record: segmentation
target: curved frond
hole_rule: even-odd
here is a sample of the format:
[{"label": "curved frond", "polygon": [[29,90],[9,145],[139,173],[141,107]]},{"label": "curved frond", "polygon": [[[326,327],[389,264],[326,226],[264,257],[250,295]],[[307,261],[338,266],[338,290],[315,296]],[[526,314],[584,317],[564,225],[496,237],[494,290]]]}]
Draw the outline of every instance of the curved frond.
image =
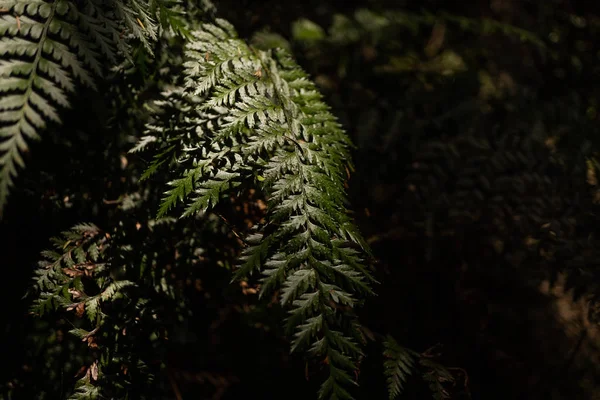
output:
[{"label": "curved frond", "polygon": [[260,51],[249,47],[226,20],[217,20],[215,24],[203,24],[201,30],[192,33],[194,39],[187,47],[185,89],[189,96],[203,96],[203,100],[191,115],[198,116],[198,127],[191,143],[173,165],[180,168],[179,176],[171,181],[159,213],[163,215],[179,202],[188,203],[181,216],[208,211],[242,184],[253,182],[259,186],[268,199],[267,223],[248,238],[236,278],[242,278],[258,270],[262,271],[261,296],[281,289],[282,303],[291,307],[287,325],[293,335],[292,350],[303,349],[327,361],[329,376],[320,393],[320,398],[351,398],[347,389],[353,385],[354,362],[361,354],[353,311],[357,298],[370,294],[373,280],[363,264],[361,253],[368,250],[347,213],[344,185],[349,164],[351,143],[308,76],[284,50]]}]

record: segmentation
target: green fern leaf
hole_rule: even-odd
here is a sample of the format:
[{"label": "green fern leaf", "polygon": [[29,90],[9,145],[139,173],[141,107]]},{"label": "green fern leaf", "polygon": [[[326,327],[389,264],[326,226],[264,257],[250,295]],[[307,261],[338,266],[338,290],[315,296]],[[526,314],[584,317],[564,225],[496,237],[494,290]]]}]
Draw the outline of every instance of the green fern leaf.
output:
[{"label": "green fern leaf", "polygon": [[148,135],[147,136],[143,136],[134,147],[129,150],[129,153],[135,153],[140,152],[144,150],[152,143],[156,142],[157,140],[156,136]]},{"label": "green fern leaf", "polygon": [[158,29],[156,22],[149,12],[150,11],[148,3],[137,0],[129,0],[127,1],[111,1],[115,16],[118,20],[122,21],[131,35],[140,40],[146,50],[153,55],[152,42],[156,41]]},{"label": "green fern leaf", "polygon": [[158,213],[157,217],[160,218],[166,215],[171,208],[184,199],[194,190],[194,178],[197,173],[197,170],[191,171],[183,178],[170,182],[170,184],[173,188],[165,193],[167,196],[163,198],[163,202]]},{"label": "green fern leaf", "polygon": [[404,386],[416,367],[415,362],[420,356],[411,350],[403,347],[398,344],[393,337],[387,336],[384,342],[384,350],[383,355],[387,358],[384,364],[384,371],[386,378],[388,388],[389,398],[391,400],[398,398],[404,391]]},{"label": "green fern leaf", "polygon": [[100,298],[103,301],[107,301],[111,299],[119,292],[124,288],[131,286],[135,286],[135,283],[127,280],[120,281],[116,281],[112,283],[101,293]]},{"label": "green fern leaf", "polygon": [[102,76],[103,72],[117,61],[117,49],[127,56],[127,46],[121,37],[120,22],[125,23],[150,51],[150,41],[157,39],[157,26],[150,14],[146,4],[138,0],[130,0],[126,2],[93,0],[82,2],[63,0],[6,0],[0,3],[4,13],[0,18],[0,217],[19,169],[25,167],[23,156],[29,149],[29,142],[40,138],[40,131],[44,129],[48,122],[61,123],[58,108],[69,107],[68,94],[75,91],[75,81],[95,89],[94,76]]},{"label": "green fern leaf", "polygon": [[[85,271],[102,272],[105,267],[103,263],[98,263],[101,252],[105,252],[109,247],[106,238],[98,227],[92,224],[78,224],[68,231],[63,232],[61,236],[51,239],[57,251],[46,250],[42,252],[44,260],[39,263],[39,267],[36,271],[33,288],[38,291],[38,296],[34,301],[30,311],[39,316],[59,308],[68,306],[71,302],[71,295],[69,291],[72,287],[81,291],[80,277]],[[85,310],[91,312],[95,310],[93,310]]]},{"label": "green fern leaf", "polygon": [[316,282],[316,275],[313,270],[299,269],[289,276],[289,277],[285,283],[285,286],[282,292],[282,296],[281,300],[283,305],[287,305],[289,302],[293,302],[297,296],[298,293],[305,293],[311,288],[313,288]]},{"label": "green fern leaf", "polygon": [[90,374],[86,374],[83,378],[79,379],[76,384],[74,393],[67,400],[95,400],[101,398],[100,393],[100,388],[94,385],[91,381],[91,372]]},{"label": "green fern leaf", "polygon": [[[344,186],[351,144],[312,82],[284,50],[262,51],[251,49],[237,34],[228,22],[218,19],[215,24],[203,24],[201,30],[192,33],[194,40],[187,45],[185,68],[185,87],[189,96],[203,96],[203,101],[195,107],[196,133],[188,136],[186,127],[162,130],[184,139],[189,143],[173,165],[183,169],[170,185],[159,211],[161,217],[181,201],[189,203],[182,216],[208,211],[217,204],[223,195],[230,194],[243,182],[257,180],[268,201],[267,223],[247,240],[249,245],[240,258],[241,266],[235,276],[241,279],[258,270],[262,272],[260,297],[281,288],[282,303],[291,307],[286,327],[293,332],[292,351],[303,348],[330,360],[330,379],[320,396],[349,398],[345,388],[355,384],[346,371],[354,369],[352,360],[360,354],[360,349],[344,326],[352,326],[355,297],[371,293],[370,285],[373,281],[358,255],[348,248],[349,242],[368,250],[347,213]],[[183,120],[189,112],[176,114],[175,120]]]},{"label": "green fern leaf", "polygon": [[251,275],[263,265],[263,262],[267,256],[270,245],[270,240],[268,236],[265,240],[264,234],[256,233],[246,237],[245,241],[248,246],[242,253],[239,258],[241,265],[239,269],[235,273],[233,279],[235,281]]},{"label": "green fern leaf", "polygon": [[[35,140],[39,138],[37,130],[45,126],[45,118],[60,123],[60,118],[51,102],[68,107],[65,91],[73,91],[73,86],[66,70],[70,68],[70,73],[79,73],[81,78],[89,78],[87,74],[65,46],[50,38],[49,33],[57,33],[61,28],[59,21],[60,13],[65,13],[69,7],[65,1],[58,1],[54,3],[38,2],[27,3],[15,1],[5,5],[8,11],[12,11],[21,16],[3,15],[0,19],[0,55],[3,59],[0,65],[0,120],[2,124],[0,130],[0,213],[5,205],[9,191],[18,172],[17,167],[25,167],[22,155],[28,148],[26,138]],[[32,57],[28,62],[18,58],[22,56]],[[46,73],[51,79],[43,77],[40,72]],[[55,63],[56,57],[62,65]],[[41,18],[40,22],[33,17]]]},{"label": "green fern leaf", "polygon": [[434,399],[437,400],[445,400],[450,398],[450,395],[444,387],[444,383],[450,383],[454,382],[454,378],[450,372],[442,365],[426,358],[421,358],[420,364],[428,370],[423,373],[423,379],[428,385]]},{"label": "green fern leaf", "polygon": [[292,342],[292,352],[299,348],[305,347],[309,345],[314,337],[322,330],[323,326],[323,315],[318,315],[318,316],[307,319],[304,324],[298,326],[297,331]]}]

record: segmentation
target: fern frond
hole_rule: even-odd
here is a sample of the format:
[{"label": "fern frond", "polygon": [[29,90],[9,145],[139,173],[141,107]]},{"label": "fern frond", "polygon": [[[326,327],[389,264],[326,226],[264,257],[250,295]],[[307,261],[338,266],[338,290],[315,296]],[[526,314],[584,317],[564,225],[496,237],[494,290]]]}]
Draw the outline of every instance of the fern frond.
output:
[{"label": "fern frond", "polygon": [[231,194],[234,188],[259,176],[262,189],[268,200],[267,224],[248,239],[248,248],[243,252],[237,278],[262,270],[261,296],[283,287],[282,302],[291,306],[288,329],[293,332],[292,349],[310,349],[311,353],[327,360],[330,374],[320,393],[320,398],[351,398],[345,388],[354,384],[351,375],[355,367],[352,360],[361,355],[352,326],[355,322],[352,310],[358,298],[371,293],[372,278],[362,263],[360,253],[351,251],[351,243],[364,250],[368,248],[355,229],[345,207],[346,199],[344,187],[351,143],[310,79],[284,50],[260,51],[249,47],[226,21],[218,19],[215,25],[203,24],[201,30],[192,33],[195,39],[187,47],[185,86],[190,96],[204,96],[204,102],[196,108],[194,115],[200,122],[192,141],[175,163],[184,170],[173,180],[158,214],[163,215],[179,202],[189,203],[182,216],[203,212],[215,206],[224,194]]},{"label": "fern frond", "polygon": [[113,8],[115,17],[123,23],[130,35],[140,40],[146,50],[153,55],[152,44],[157,38],[158,27],[152,15],[150,15],[150,9],[147,1],[132,0],[122,1],[112,1],[110,2]]},{"label": "fern frond", "polygon": [[[54,3],[36,2],[28,3],[15,1],[9,3],[7,9],[17,15],[4,14],[0,18],[0,55],[1,59],[0,64],[0,120],[2,124],[0,130],[0,211],[6,202],[9,191],[18,172],[17,167],[24,167],[23,154],[28,148],[26,139],[39,139],[38,130],[44,127],[46,118],[60,122],[56,109],[46,98],[64,106],[67,104],[64,91],[74,90],[70,78],[58,79],[82,70],[75,57],[59,43],[50,38],[51,26],[56,34],[61,29],[60,23],[51,24],[62,14],[67,14],[68,4],[62,0]],[[40,73],[43,69],[51,79],[46,79]],[[60,59],[64,55],[64,62]]]},{"label": "fern frond", "polygon": [[[83,223],[75,226],[52,240],[55,250],[47,250],[42,253],[44,260],[40,262],[34,280],[33,289],[37,292],[31,308],[31,312],[38,315],[42,315],[60,308],[75,312],[80,319],[85,315],[95,328],[94,332],[102,327],[105,315],[102,310],[102,305],[115,301],[128,288],[136,286],[134,282],[127,280],[114,280],[110,275],[111,261],[107,253],[112,243],[109,235],[105,234],[96,225]],[[73,334],[80,334],[82,330],[74,330]],[[89,294],[88,289],[96,287],[93,292]]]},{"label": "fern frond", "polygon": [[135,283],[130,281],[124,280],[120,280],[122,281],[117,281],[113,282],[102,292],[100,296],[101,300],[106,301],[111,299],[119,292],[124,288],[131,286],[135,286]]},{"label": "fern frond", "polygon": [[138,142],[134,147],[129,150],[129,153],[135,153],[140,152],[144,150],[152,143],[157,141],[157,136],[148,135],[140,138]]},{"label": "fern frond", "polygon": [[383,343],[384,347],[384,351],[383,355],[387,358],[384,362],[384,372],[387,382],[389,398],[391,400],[398,398],[403,392],[406,381],[416,368],[415,361],[419,359],[420,355],[413,351],[398,344],[393,337],[387,336]]},{"label": "fern frond", "polygon": [[430,388],[434,400],[445,400],[451,398],[448,392],[442,384],[454,382],[454,378],[450,372],[442,365],[424,357],[420,359],[420,364],[428,370],[423,373],[423,378]]},{"label": "fern frond", "polygon": [[82,378],[78,380],[75,387],[75,391],[67,400],[95,400],[100,398],[100,388],[91,383],[91,377],[92,373],[90,372]]},{"label": "fern frond", "polygon": [[[72,8],[72,13],[76,14],[76,19],[79,32],[87,36],[94,45],[91,49],[89,46],[79,46],[82,52],[90,48],[94,53],[103,55],[112,64],[117,63],[117,51],[121,50],[124,54],[128,53],[127,46],[121,36],[118,21],[111,13],[106,10],[104,2],[99,0],[91,0],[85,2],[77,8]],[[100,76],[104,73],[101,60],[85,60],[93,71]]]},{"label": "fern frond", "polygon": [[245,241],[248,247],[243,250],[238,260],[244,265],[235,272],[233,280],[239,280],[250,275],[256,271],[259,270],[262,265],[263,261],[267,256],[270,245],[271,238],[269,235],[265,238],[263,234],[259,233],[254,233],[246,237]]},{"label": "fern frond", "polygon": [[306,293],[309,288],[313,288],[316,282],[316,275],[313,270],[303,269],[299,269],[289,276],[285,283],[285,287],[282,291],[281,301],[283,305],[287,305],[294,298],[298,297],[298,293]]},{"label": "fern frond", "polygon": [[121,35],[120,23],[125,23],[150,51],[150,41],[157,38],[157,26],[149,12],[146,4],[138,0],[130,0],[126,2],[93,0],[82,2],[66,0],[6,0],[0,3],[3,13],[0,17],[0,216],[19,170],[25,166],[23,156],[28,150],[30,141],[37,140],[48,122],[61,123],[58,108],[69,107],[68,94],[74,92],[77,82],[95,89],[94,76],[102,76],[105,70],[116,63],[118,50],[127,55],[127,46]]},{"label": "fern frond", "polygon": [[42,315],[56,309],[60,306],[68,306],[71,302],[71,288],[80,289],[82,277],[93,272],[104,270],[104,264],[98,262],[100,253],[108,249],[107,239],[98,227],[92,224],[80,224],[67,231],[62,233],[61,237],[52,238],[56,251],[49,250],[42,252],[44,260],[39,263],[39,267],[35,273],[33,288],[39,292],[37,300],[35,299],[31,308],[31,312],[38,315]]},{"label": "fern frond", "polygon": [[158,15],[161,29],[171,29],[173,33],[177,34],[183,37],[189,37],[190,33],[183,17],[185,13],[181,6],[182,0],[149,0],[149,8],[152,15]]}]

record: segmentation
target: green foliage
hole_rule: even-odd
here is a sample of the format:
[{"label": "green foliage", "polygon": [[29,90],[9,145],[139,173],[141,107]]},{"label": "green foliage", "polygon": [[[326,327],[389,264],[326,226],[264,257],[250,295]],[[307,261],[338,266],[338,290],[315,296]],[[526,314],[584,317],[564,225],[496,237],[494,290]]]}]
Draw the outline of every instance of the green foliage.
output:
[{"label": "green foliage", "polygon": [[[91,348],[97,348],[98,337],[105,333],[107,314],[103,311],[109,304],[118,300],[126,288],[136,286],[133,282],[126,280],[115,280],[110,274],[115,268],[110,259],[111,237],[92,224],[80,224],[52,240],[55,250],[42,252],[46,260],[41,262],[37,271],[34,288],[38,297],[34,302],[31,311],[40,317],[59,308],[65,311],[74,313],[77,319],[87,317],[92,328],[90,331],[80,328],[71,329],[70,333],[78,337]],[[86,375],[78,383],[71,399],[79,399],[98,396],[98,387],[91,385],[103,375],[97,360],[88,367]]]},{"label": "green foliage", "polygon": [[442,386],[446,383],[450,383],[454,381],[454,377],[450,373],[445,367],[427,358],[421,358],[420,363],[426,370],[423,375],[423,379],[427,382],[432,394],[433,400],[443,400],[451,398],[449,392]]},{"label": "green foliage", "polygon": [[[174,367],[164,354],[170,345],[179,345],[185,338],[185,323],[199,317],[193,315],[187,303],[185,282],[196,278],[198,272],[203,270],[198,254],[212,261],[217,253],[221,261],[226,259],[224,246],[227,241],[215,218],[189,221],[177,221],[171,217],[158,220],[148,219],[142,223],[121,224],[110,232],[102,231],[92,224],[80,224],[53,241],[55,250],[42,253],[47,260],[42,262],[36,273],[37,278],[30,294],[35,299],[33,309],[42,318],[59,318],[67,320],[69,335],[76,338],[80,345],[71,350],[75,353],[87,354],[83,361],[77,361],[78,379],[69,398],[123,398],[130,397],[151,399],[163,390],[163,380],[156,380],[154,376]],[[121,222],[125,215],[140,215],[148,206],[148,198],[143,195],[141,200],[130,205],[124,204],[119,208]],[[173,270],[163,268],[165,262],[172,263]],[[196,223],[203,227],[197,230]],[[67,386],[65,393],[71,392]]]},{"label": "green foliage", "polygon": [[[2,77],[0,108],[0,119],[3,123],[0,163],[0,210],[5,205],[9,190],[17,173],[17,167],[24,167],[23,154],[29,148],[26,139],[33,140],[40,138],[38,131],[46,126],[47,121],[61,122],[55,105],[68,106],[66,92],[74,91],[74,79],[93,86],[93,79],[78,57],[86,57],[85,61],[92,68],[99,70],[98,54],[95,48],[96,43],[85,37],[73,36],[73,23],[77,24],[76,13],[72,4],[65,1],[58,1],[53,3],[8,1],[0,3],[3,8],[15,14],[3,14],[0,21],[0,33],[2,37],[0,44],[0,54],[3,58],[0,73]],[[72,49],[62,41],[68,42],[72,38]],[[56,34],[59,39],[53,39]]]},{"label": "green foliage", "polygon": [[70,231],[64,232],[61,237],[53,239],[54,249],[43,252],[45,260],[40,262],[36,275],[34,287],[40,294],[40,298],[35,301],[31,311],[36,314],[42,315],[61,306],[73,308],[76,304],[71,304],[71,298],[84,299],[83,306],[92,321],[97,317],[97,310],[82,293],[83,284],[82,280],[84,276],[91,276],[106,269],[100,255],[107,251],[108,245],[106,238],[96,226],[89,224],[81,224],[76,226]]},{"label": "green foliage", "polygon": [[[54,240],[54,250],[44,252],[33,286],[33,314],[58,321],[55,336],[69,331],[69,339],[57,342],[71,364],[64,368],[48,367],[62,394],[71,398],[145,398],[179,396],[172,359],[184,358],[198,368],[192,379],[219,386],[225,379],[202,369],[228,364],[229,358],[214,355],[222,338],[214,327],[228,324],[235,333],[231,352],[246,362],[240,370],[260,369],[260,361],[272,356],[261,343],[289,338],[291,352],[307,355],[305,375],[323,374],[320,399],[350,399],[365,386],[354,388],[371,360],[363,343],[369,331],[358,323],[355,311],[372,292],[373,279],[365,261],[370,252],[350,217],[346,193],[352,144],[310,77],[289,54],[300,41],[304,64],[313,63],[313,74],[361,145],[359,151],[377,149],[376,157],[362,159],[363,169],[376,172],[359,181],[356,197],[376,226],[370,244],[411,233],[410,252],[396,245],[390,252],[395,258],[381,266],[377,273],[410,277],[391,289],[393,300],[416,293],[420,300],[436,302],[438,298],[421,289],[432,281],[457,282],[452,292],[461,294],[463,279],[452,275],[455,259],[472,268],[472,254],[487,251],[483,270],[492,263],[521,267],[532,260],[543,269],[560,268],[569,272],[568,286],[588,291],[595,275],[585,263],[596,254],[594,236],[597,156],[576,139],[571,151],[556,148],[555,136],[536,125],[541,120],[529,106],[531,87],[523,88],[517,74],[472,41],[493,39],[546,52],[546,45],[528,31],[487,19],[473,19],[446,14],[358,11],[351,16],[334,15],[332,25],[327,31],[305,18],[290,25],[296,44],[274,32],[262,31],[248,45],[224,19],[202,24],[199,9],[214,11],[209,3],[164,0],[0,2],[9,10],[2,18],[3,73],[0,82],[2,134],[1,150],[4,192],[11,186],[31,137],[36,139],[46,123],[63,121],[70,125],[64,107],[77,106],[71,92],[106,102],[108,121],[99,130],[81,126],[82,136],[97,132],[110,138],[95,152],[113,155],[94,191],[80,193],[86,208],[76,216],[91,216],[107,230],[81,224]],[[462,391],[451,372],[428,354],[415,353],[388,336],[384,342],[384,371],[390,400],[423,392],[442,400]],[[407,319],[427,327],[418,345],[436,339],[440,322],[418,322],[417,311],[401,306],[391,312],[404,333]],[[40,197],[51,196],[67,209],[70,191],[54,193],[40,180]],[[78,84],[92,86],[111,83],[107,95],[91,94]],[[410,268],[423,269],[427,283],[416,282]],[[373,321],[391,303],[389,297],[376,306]],[[470,40],[457,47],[455,32],[468,33]],[[379,186],[383,173],[394,175],[393,182]],[[287,366],[299,360],[286,354],[279,361]],[[240,342],[240,325],[248,325],[250,333]],[[77,377],[63,384],[58,373]],[[72,139],[73,128],[65,129],[65,142]],[[255,333],[261,345],[249,350]],[[372,204],[393,214],[382,217]],[[367,227],[371,222],[361,213],[357,213]],[[585,112],[594,116],[593,103]],[[246,350],[255,357],[239,356]]]},{"label": "green foliage", "polygon": [[387,41],[385,35],[401,29],[410,31],[413,35],[417,35],[421,30],[430,28],[435,25],[445,24],[455,26],[461,31],[483,35],[501,34],[535,46],[543,50],[547,50],[546,44],[537,36],[529,31],[512,25],[487,18],[481,19],[473,19],[444,12],[433,14],[429,12],[416,13],[394,10],[390,10],[382,12],[377,12],[367,9],[359,9],[353,13],[352,18],[337,13],[334,17],[332,25],[329,29],[329,37],[325,36],[321,27],[308,20],[298,20],[294,26],[293,38],[301,42],[308,42],[327,39],[339,44],[348,44],[366,40],[372,43]]},{"label": "green foliage", "polygon": [[[343,14],[335,14],[326,34],[322,28],[313,22],[304,19],[296,21],[292,30],[292,37],[306,53],[308,58],[316,60],[325,59],[328,63],[332,62],[328,56],[332,51],[338,52],[342,49],[362,50],[359,54],[368,63],[374,62],[378,64],[371,69],[379,76],[415,73],[423,81],[439,76],[454,76],[468,70],[468,60],[459,47],[452,46],[458,33],[460,37],[471,34],[474,38],[503,37],[511,41],[521,42],[537,50],[542,56],[555,55],[538,36],[524,29],[505,23],[486,18],[469,18],[440,11],[434,14],[426,11],[415,13],[396,10],[387,10],[378,12],[367,9],[358,9],[350,16]],[[336,77],[344,78],[348,72],[346,63],[351,61],[347,54],[341,54],[337,57],[339,64]],[[429,36],[426,46],[421,50],[417,44],[423,35]],[[401,47],[389,37],[407,39]],[[466,47],[464,53],[473,52],[473,47]]]},{"label": "green foliage", "polygon": [[451,373],[442,365],[434,361],[430,355],[426,354],[420,354],[397,343],[394,338],[388,335],[383,342],[384,350],[383,354],[386,359],[384,362],[384,371],[388,388],[389,400],[398,399],[404,393],[406,384],[411,376],[416,372],[420,374],[422,379],[427,385],[431,393],[433,399],[438,400],[449,399],[449,393],[443,384],[452,383],[456,380]]},{"label": "green foliage", "polygon": [[100,395],[98,386],[93,386],[91,382],[91,372],[89,372],[89,377],[87,374],[85,378],[79,380],[76,386],[75,391],[69,398],[69,400],[93,400],[101,398]]},{"label": "green foliage", "polygon": [[308,42],[321,40],[325,38],[325,33],[321,27],[313,22],[306,19],[302,19],[294,22],[292,29],[292,35],[296,40]]},{"label": "green foliage", "polygon": [[384,355],[387,359],[384,363],[384,371],[386,378],[390,400],[398,398],[403,392],[405,383],[412,373],[415,367],[415,360],[419,355],[407,348],[401,346],[395,341],[393,337],[388,336],[384,342]]},{"label": "green foliage", "polygon": [[252,46],[258,49],[262,50],[266,50],[278,48],[282,48],[287,51],[291,53],[291,47],[289,42],[283,36],[276,33],[264,30],[255,33],[252,38],[251,41]]},{"label": "green foliage", "polygon": [[[168,184],[172,187],[166,194],[159,212],[160,218],[180,202],[188,203],[181,216],[201,214],[215,207],[228,194],[238,195],[249,186],[256,186],[266,195],[268,203],[267,218],[246,241],[248,247],[242,252],[240,269],[236,273],[236,278],[244,278],[258,270],[262,270],[261,297],[282,287],[282,304],[291,306],[287,327],[294,335],[291,349],[310,349],[311,354],[326,359],[330,374],[321,389],[319,398],[352,398],[346,388],[354,383],[350,375],[355,368],[352,360],[361,354],[352,310],[359,298],[372,292],[369,286],[372,279],[362,263],[360,253],[352,247],[352,243],[367,249],[345,209],[344,183],[348,166],[350,143],[313,84],[284,50],[262,51],[250,48],[226,21],[218,19],[216,25],[204,24],[201,30],[192,33],[195,39],[187,45],[185,79],[188,107],[181,110],[167,129],[150,125],[148,130],[171,137],[176,136],[180,142],[188,143],[174,164],[183,172]],[[165,160],[161,155],[149,168],[146,177]],[[138,146],[157,140],[146,137]]]},{"label": "green foliage", "polygon": [[158,26],[155,20],[156,14],[164,22],[164,29],[172,29],[181,34],[186,32],[179,14],[169,7],[170,1],[156,0],[100,1],[96,0],[81,2],[65,0],[50,1],[32,0],[2,0],[0,4],[1,13],[0,20],[0,129],[0,215],[7,201],[8,195],[20,168],[25,166],[24,156],[29,150],[29,142],[40,139],[40,133],[50,123],[62,123],[58,109],[70,107],[69,95],[81,84],[93,89],[97,87],[96,78],[104,76],[123,56],[132,61],[132,39],[139,40],[146,50],[152,55],[152,43],[158,39]]}]

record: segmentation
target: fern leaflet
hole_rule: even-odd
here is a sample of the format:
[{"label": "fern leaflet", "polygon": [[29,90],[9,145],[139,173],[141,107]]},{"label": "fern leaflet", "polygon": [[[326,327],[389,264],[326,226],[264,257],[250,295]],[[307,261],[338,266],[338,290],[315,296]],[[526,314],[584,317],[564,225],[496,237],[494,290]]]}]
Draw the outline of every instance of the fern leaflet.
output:
[{"label": "fern leaflet", "polygon": [[384,364],[384,371],[386,378],[388,388],[389,398],[391,400],[395,399],[403,393],[404,387],[408,378],[413,372],[416,367],[414,361],[420,357],[420,355],[411,350],[399,345],[392,336],[387,336],[383,343],[385,349],[383,354],[387,358]]}]

